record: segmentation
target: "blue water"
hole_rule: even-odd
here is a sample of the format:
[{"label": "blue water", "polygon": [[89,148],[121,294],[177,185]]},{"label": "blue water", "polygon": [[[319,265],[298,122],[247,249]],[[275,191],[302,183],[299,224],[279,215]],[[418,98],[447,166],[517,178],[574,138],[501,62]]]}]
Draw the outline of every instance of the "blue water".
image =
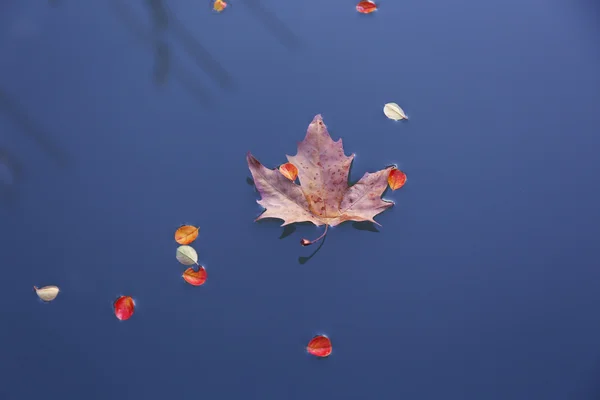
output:
[{"label": "blue water", "polygon": [[[318,2],[257,0],[233,0],[223,14],[214,15],[207,0],[142,1],[3,0],[0,4],[0,161],[13,181],[0,184],[0,282],[0,400],[25,400],[44,395],[52,399],[344,399],[571,400],[600,398],[600,266],[597,245],[600,234],[600,127],[600,7],[590,1],[381,1],[379,11],[369,16],[356,14],[353,1]],[[406,187],[383,195],[397,205],[377,217],[378,233],[350,223],[331,229],[322,248],[299,246],[301,237],[316,238],[323,229],[303,224],[284,234],[277,221],[253,223],[260,210],[244,157],[248,150],[266,165],[274,168],[295,152],[311,119],[320,112],[334,139],[342,137],[347,154],[356,153],[351,179],[394,163],[408,174]],[[190,287],[180,277],[185,267],[176,262],[173,232],[181,224],[200,225],[200,235],[194,245],[209,276],[204,287]],[[308,340],[321,332],[332,338],[333,354],[323,361],[305,353]],[[113,314],[112,303],[120,295],[134,296],[137,309],[132,319],[120,323]],[[397,124],[385,118],[381,109],[386,102],[399,102],[411,119]],[[62,290],[55,302],[43,304],[31,286],[58,285]]]}]

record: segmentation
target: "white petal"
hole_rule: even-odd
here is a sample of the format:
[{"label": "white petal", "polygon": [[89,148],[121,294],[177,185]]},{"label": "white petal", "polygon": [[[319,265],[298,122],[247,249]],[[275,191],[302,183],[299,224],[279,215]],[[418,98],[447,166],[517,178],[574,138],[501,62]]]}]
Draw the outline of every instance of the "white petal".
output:
[{"label": "white petal", "polygon": [[408,119],[408,118],[402,109],[398,104],[394,103],[389,103],[385,104],[384,109],[383,108],[384,113],[388,118],[396,121],[404,119]]},{"label": "white petal", "polygon": [[197,253],[193,247],[187,245],[183,245],[178,247],[176,254],[177,259],[181,264],[189,266],[190,265],[198,264],[198,257]]},{"label": "white petal", "polygon": [[45,286],[41,288],[38,288],[34,286],[36,293],[40,299],[46,302],[49,302],[55,299],[60,291],[58,287],[50,285],[51,286]]}]

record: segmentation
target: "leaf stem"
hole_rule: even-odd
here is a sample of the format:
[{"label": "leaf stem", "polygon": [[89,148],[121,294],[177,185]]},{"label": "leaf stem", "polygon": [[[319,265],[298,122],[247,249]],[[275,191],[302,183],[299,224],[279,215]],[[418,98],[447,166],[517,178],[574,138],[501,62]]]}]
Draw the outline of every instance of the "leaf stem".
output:
[{"label": "leaf stem", "polygon": [[323,234],[317,238],[311,241],[310,241],[307,239],[303,238],[301,241],[301,245],[304,246],[308,246],[313,244],[323,239],[326,235],[328,231],[328,225],[326,225],[325,230]]}]

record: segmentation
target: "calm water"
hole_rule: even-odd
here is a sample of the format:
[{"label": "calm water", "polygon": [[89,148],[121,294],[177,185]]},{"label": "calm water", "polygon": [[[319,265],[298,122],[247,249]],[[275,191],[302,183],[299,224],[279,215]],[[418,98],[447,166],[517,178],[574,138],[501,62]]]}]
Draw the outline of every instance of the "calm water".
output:
[{"label": "calm water", "polygon": [[[600,398],[599,234],[600,8],[591,1],[382,1],[380,11],[368,17],[357,14],[352,1],[327,2],[234,0],[224,14],[212,14],[208,0],[136,1],[4,0],[0,4],[0,263],[2,270],[0,349],[0,399],[31,399],[44,393],[51,399],[257,399],[564,400]],[[334,138],[343,137],[346,153],[356,153],[352,179],[395,162],[409,175],[406,187],[384,195],[397,206],[379,216],[379,232],[358,229],[350,223],[332,229],[323,247],[307,260],[315,248],[301,248],[299,239],[317,237],[323,230],[304,224],[284,239],[278,221],[253,223],[260,211],[244,156],[249,150],[271,168],[286,160],[317,113],[321,113]],[[179,277],[185,268],[175,260],[174,230],[184,222],[202,227],[195,246],[209,274],[205,287],[190,287]],[[335,352],[325,361],[309,357],[303,347],[318,332],[330,335]],[[132,295],[137,303],[136,315],[119,323],[111,308],[118,295]],[[63,291],[52,304],[40,303],[31,287],[55,284]],[[382,115],[384,103],[398,102],[412,119],[396,124]]]}]

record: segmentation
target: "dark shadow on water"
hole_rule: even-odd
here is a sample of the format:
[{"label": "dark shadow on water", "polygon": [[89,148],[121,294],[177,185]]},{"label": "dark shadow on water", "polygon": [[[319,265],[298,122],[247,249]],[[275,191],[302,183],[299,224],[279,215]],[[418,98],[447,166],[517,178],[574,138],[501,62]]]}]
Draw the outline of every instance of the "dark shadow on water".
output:
[{"label": "dark shadow on water", "polygon": [[588,394],[588,397],[578,396],[581,398],[586,398],[592,400],[600,400],[600,386],[598,378],[600,375],[600,360],[596,359],[598,360],[594,361],[590,369],[590,374],[586,378],[591,384],[585,386],[585,390]]},{"label": "dark shadow on water", "polygon": [[170,70],[170,50],[168,45],[162,37],[168,27],[168,16],[165,8],[164,8],[161,0],[146,0],[146,4],[149,6],[152,23],[152,32],[154,36],[154,67],[153,80],[156,85],[160,87],[164,86],[167,83]]},{"label": "dark shadow on water", "polygon": [[273,226],[273,228],[276,226],[283,229],[282,230],[281,234],[278,239],[283,239],[288,237],[296,232],[297,226],[315,226],[309,222],[303,222],[290,224],[282,227],[281,228],[282,220],[274,218],[267,218],[265,219],[258,220],[254,222],[266,226]]},{"label": "dark shadow on water", "polygon": [[247,177],[246,179],[246,183],[251,186],[255,187],[255,185],[254,181],[251,177]]},{"label": "dark shadow on water", "polygon": [[186,49],[188,53],[195,61],[198,67],[218,83],[221,88],[229,90],[234,88],[235,85],[232,77],[227,71],[202,44],[199,40],[197,40],[194,36],[168,7],[164,0],[146,0],[146,3],[152,8],[155,21],[159,21],[166,29],[170,21],[170,27],[172,32]]},{"label": "dark shadow on water", "polygon": [[164,5],[163,0],[144,0],[150,9],[150,11],[152,18],[152,25],[154,30],[165,31],[168,27],[168,23],[169,19],[167,10]]},{"label": "dark shadow on water", "polygon": [[318,247],[308,256],[301,256],[298,258],[298,262],[302,265],[306,264],[309,261],[318,253],[324,244],[327,238],[327,236],[325,236],[321,241]]},{"label": "dark shadow on water", "polygon": [[68,154],[55,143],[47,132],[33,120],[29,113],[13,98],[4,90],[0,87],[0,115],[5,115],[14,123],[15,123],[23,134],[34,141],[57,165],[62,168],[69,166],[72,162]]},{"label": "dark shadow on water", "polygon": [[23,164],[19,162],[12,152],[4,148],[0,148],[0,164],[5,165],[11,173],[14,178],[14,182],[19,182],[23,177],[24,169]]},{"label": "dark shadow on water", "polygon": [[6,169],[10,175],[10,181],[8,182],[0,180],[0,203],[4,206],[12,207],[16,204],[17,194],[17,188],[22,180],[23,178],[23,166],[9,150],[0,147],[0,168],[6,168]]},{"label": "dark shadow on water", "polygon": [[170,51],[168,45],[164,42],[158,40],[155,44],[155,55],[154,74],[153,72],[154,79],[154,83],[158,86],[164,86],[168,82],[168,78],[170,69]]},{"label": "dark shadow on water", "polygon": [[171,12],[170,16],[173,23],[173,30],[184,47],[186,47],[189,53],[203,71],[213,79],[217,81],[218,85],[223,89],[230,90],[234,89],[235,85],[232,77],[225,69],[211,54],[187,29]]},{"label": "dark shadow on water", "polygon": [[169,14],[167,9],[161,0],[147,0],[146,4],[150,7],[150,12],[153,25],[150,32],[144,27],[124,0],[111,0],[111,3],[117,15],[138,40],[149,43],[153,46],[155,54],[155,62],[153,78],[156,85],[163,86],[168,79],[169,74],[178,80],[182,87],[186,90],[203,106],[207,108],[214,108],[213,97],[207,87],[205,86],[187,70],[180,65],[175,57],[171,52],[163,38],[161,37],[169,26]]},{"label": "dark shadow on water", "polygon": [[251,11],[252,15],[262,23],[267,29],[273,35],[289,50],[295,50],[301,48],[301,43],[299,39],[290,28],[283,23],[277,16],[262,5],[261,0],[242,0],[242,3]]},{"label": "dark shadow on water", "polygon": [[296,231],[296,227],[294,224],[290,224],[283,227],[283,229],[282,233],[279,238],[279,239],[283,239],[289,236],[295,232]]},{"label": "dark shadow on water", "polygon": [[359,180],[353,181],[352,180],[352,171],[354,167],[354,160],[352,160],[349,170],[348,175],[347,183],[348,187],[350,187],[355,184]]},{"label": "dark shadow on water", "polygon": [[375,224],[369,221],[363,221],[359,222],[353,222],[352,225],[353,228],[362,231],[367,231],[377,233],[381,232],[377,229],[377,228]]},{"label": "dark shadow on water", "polygon": [[[0,87],[0,118],[5,115],[19,130],[23,135],[32,140],[47,155],[51,158],[53,162],[61,168],[71,167],[72,163],[72,159],[61,147],[52,140],[50,134],[33,120],[28,111],[24,108],[4,90]],[[0,205],[11,208],[16,205],[18,197],[18,188],[24,178],[24,174],[25,170],[24,165],[26,163],[12,152],[4,148],[0,148],[0,167],[5,168],[9,175],[8,181],[0,181]]]}]

